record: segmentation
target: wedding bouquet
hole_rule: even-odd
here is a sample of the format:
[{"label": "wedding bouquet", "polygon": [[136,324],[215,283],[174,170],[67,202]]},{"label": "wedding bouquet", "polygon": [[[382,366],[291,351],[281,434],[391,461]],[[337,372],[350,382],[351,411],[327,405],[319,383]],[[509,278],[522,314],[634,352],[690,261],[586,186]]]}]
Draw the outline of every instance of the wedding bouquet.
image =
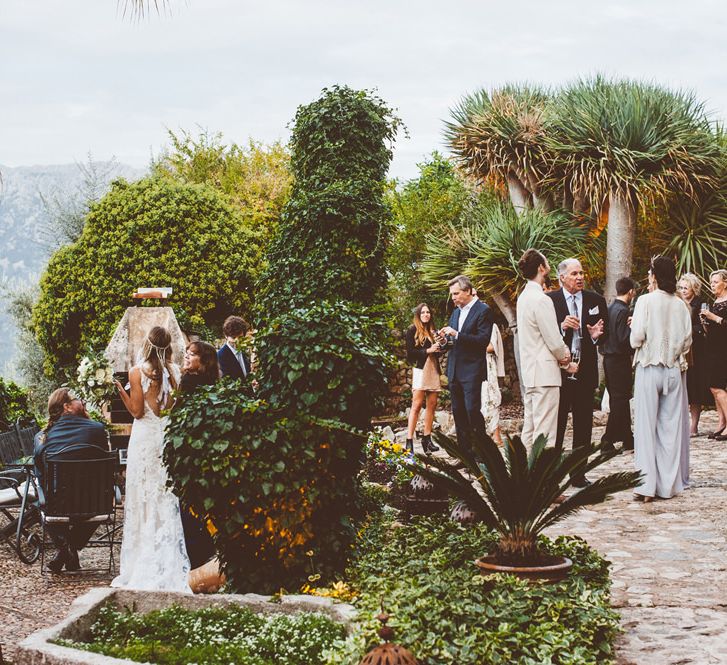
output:
[{"label": "wedding bouquet", "polygon": [[114,380],[113,371],[106,356],[101,352],[90,351],[80,362],[77,372],[78,389],[85,401],[99,409],[106,403],[110,402],[116,391]]}]

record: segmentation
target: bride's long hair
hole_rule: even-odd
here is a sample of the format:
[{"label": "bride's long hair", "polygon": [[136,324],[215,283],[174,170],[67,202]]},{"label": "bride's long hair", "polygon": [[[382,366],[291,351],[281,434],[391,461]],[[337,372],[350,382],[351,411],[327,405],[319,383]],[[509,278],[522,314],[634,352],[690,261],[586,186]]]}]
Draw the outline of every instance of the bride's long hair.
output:
[{"label": "bride's long hair", "polygon": [[172,370],[172,359],[171,336],[168,330],[160,326],[155,326],[149,332],[145,339],[141,352],[141,363],[151,368],[151,378],[155,381],[162,381],[164,374],[164,369],[166,369],[172,383],[175,383],[174,373]]}]

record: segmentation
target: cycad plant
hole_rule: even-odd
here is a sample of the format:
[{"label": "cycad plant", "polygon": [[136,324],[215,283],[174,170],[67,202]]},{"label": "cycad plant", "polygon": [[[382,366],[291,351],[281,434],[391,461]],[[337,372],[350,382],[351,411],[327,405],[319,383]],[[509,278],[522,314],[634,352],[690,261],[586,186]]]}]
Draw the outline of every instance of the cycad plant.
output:
[{"label": "cycad plant", "polygon": [[637,208],[653,198],[678,193],[696,199],[702,189],[714,186],[719,166],[720,148],[707,114],[691,94],[667,89],[655,84],[628,80],[611,80],[598,76],[591,79],[580,80],[562,90],[548,109],[543,137],[550,155],[554,155],[553,181],[564,186],[576,199],[585,197],[594,211],[607,211],[608,222],[605,295],[609,300],[614,297],[616,279],[631,273]]},{"label": "cycad plant", "polygon": [[[584,506],[603,502],[610,494],[637,486],[641,480],[639,472],[621,472],[602,477],[557,504],[553,502],[568,489],[573,478],[595,469],[619,453],[615,450],[604,450],[599,446],[583,446],[569,452],[553,447],[546,447],[547,436],[539,435],[529,453],[518,436],[505,440],[504,453],[488,435],[473,438],[474,456],[460,447],[452,438],[436,433],[435,438],[451,457],[464,463],[464,473],[451,463],[435,457],[419,455],[414,470],[454,497],[464,500],[485,524],[497,532],[500,538],[494,556],[496,562],[503,565],[537,565],[545,556],[538,548],[538,537],[541,532]],[[589,456],[596,454],[589,462]]]}]

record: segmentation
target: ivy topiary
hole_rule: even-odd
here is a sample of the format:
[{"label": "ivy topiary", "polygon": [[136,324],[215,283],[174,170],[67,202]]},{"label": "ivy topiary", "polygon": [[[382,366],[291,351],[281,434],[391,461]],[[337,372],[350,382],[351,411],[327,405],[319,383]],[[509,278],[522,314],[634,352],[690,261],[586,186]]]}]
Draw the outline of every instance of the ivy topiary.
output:
[{"label": "ivy topiary", "polygon": [[319,100],[298,110],[293,134],[291,162],[296,184],[277,230],[258,295],[260,326],[255,340],[258,357],[256,401],[224,385],[203,391],[172,413],[165,454],[176,491],[194,510],[211,518],[217,530],[216,545],[231,587],[239,591],[267,591],[300,587],[308,575],[330,576],[344,567],[355,536],[355,523],[361,512],[356,478],[362,461],[363,438],[354,430],[367,428],[378,396],[384,391],[385,360],[383,325],[369,306],[380,302],[386,275],[382,262],[390,230],[390,214],[383,199],[384,179],[391,155],[388,145],[399,123],[381,101],[366,93],[338,87],[325,91]]},{"label": "ivy topiary", "polygon": [[306,306],[313,301],[342,299],[368,305],[377,303],[388,278],[382,263],[390,235],[391,214],[384,198],[385,178],[392,155],[391,144],[401,123],[384,102],[366,92],[337,86],[324,91],[320,99],[297,110],[291,141],[291,166],[295,179],[290,199],[284,209],[278,232],[269,249],[269,266],[261,282],[261,299],[267,310],[277,311],[298,306]]},{"label": "ivy topiary", "polygon": [[45,369],[49,375],[58,374],[58,366],[74,365],[83,350],[109,338],[127,306],[134,288],[142,286],[169,286],[174,289],[171,304],[192,325],[219,328],[224,318],[232,312],[248,315],[252,304],[252,287],[261,258],[258,237],[217,191],[205,185],[186,185],[159,178],[148,178],[132,184],[117,180],[107,195],[90,210],[83,233],[78,241],[57,251],[51,259],[41,281],[41,295],[33,311],[33,326],[39,342],[45,350]]}]

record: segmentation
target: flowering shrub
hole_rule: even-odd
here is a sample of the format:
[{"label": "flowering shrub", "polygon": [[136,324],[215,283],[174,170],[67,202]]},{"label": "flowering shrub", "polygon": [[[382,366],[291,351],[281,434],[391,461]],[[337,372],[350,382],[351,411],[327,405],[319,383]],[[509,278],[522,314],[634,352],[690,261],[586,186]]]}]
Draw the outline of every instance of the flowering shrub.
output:
[{"label": "flowering shrub", "polygon": [[95,407],[100,409],[104,404],[110,402],[116,391],[114,383],[113,371],[106,356],[101,352],[89,351],[82,359],[77,370],[77,390],[85,400]]},{"label": "flowering shrub", "polygon": [[226,665],[231,662],[240,665],[318,665],[322,659],[322,654],[335,640],[345,637],[345,627],[322,614],[310,613],[261,615],[241,606],[213,607],[197,610],[188,610],[175,606],[141,615],[107,605],[101,609],[95,623],[91,627],[91,642],[85,643],[62,641],[65,646],[100,653],[117,658],[167,665],[185,665],[189,663],[204,663],[208,665]]},{"label": "flowering shrub", "polygon": [[378,427],[369,433],[366,445],[366,463],[364,471],[367,480],[372,482],[389,483],[400,486],[409,482],[414,476],[407,466],[414,461],[413,455],[407,452],[401,444],[384,437],[382,428]]}]

